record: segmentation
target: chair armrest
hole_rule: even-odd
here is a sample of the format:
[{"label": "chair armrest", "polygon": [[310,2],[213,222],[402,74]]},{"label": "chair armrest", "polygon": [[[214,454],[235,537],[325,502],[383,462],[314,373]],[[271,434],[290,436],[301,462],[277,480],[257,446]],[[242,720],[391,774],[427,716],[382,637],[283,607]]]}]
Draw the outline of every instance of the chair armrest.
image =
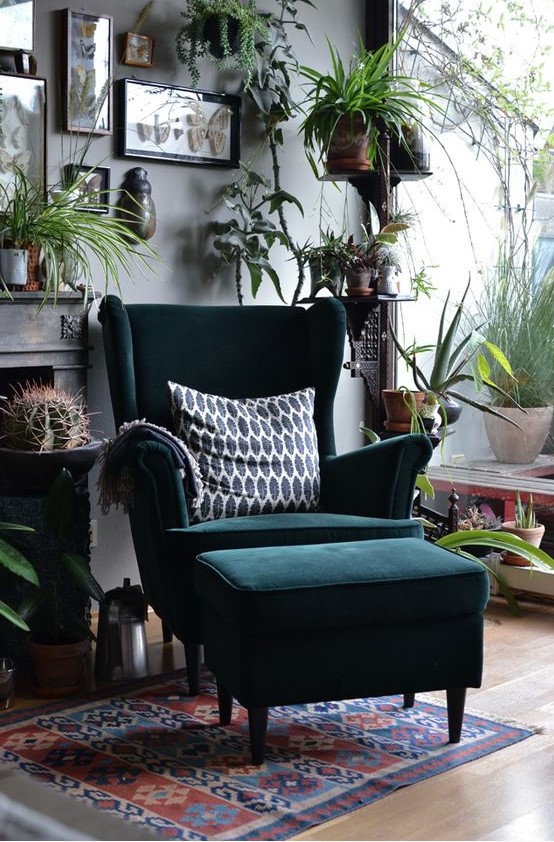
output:
[{"label": "chair armrest", "polygon": [[144,440],[130,445],[124,461],[131,480],[131,497],[128,510],[134,547],[144,592],[149,603],[160,617],[168,618],[170,611],[170,597],[167,591],[167,529],[175,527],[187,528],[189,524],[182,476],[174,461],[170,448],[161,442]]},{"label": "chair armrest", "polygon": [[416,476],[429,462],[433,449],[428,437],[422,434],[407,434],[365,446],[359,449],[337,456],[322,458],[321,463],[321,504],[324,511],[374,517],[397,518],[411,517]]}]

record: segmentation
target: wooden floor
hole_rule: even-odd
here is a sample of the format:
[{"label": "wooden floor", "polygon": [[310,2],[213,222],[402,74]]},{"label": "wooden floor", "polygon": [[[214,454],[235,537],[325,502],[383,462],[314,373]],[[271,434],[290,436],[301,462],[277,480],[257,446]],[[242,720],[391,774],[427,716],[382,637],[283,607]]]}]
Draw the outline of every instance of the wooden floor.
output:
[{"label": "wooden floor", "polygon": [[[475,711],[515,720],[541,728],[541,733],[513,746],[430,779],[395,792],[374,804],[312,829],[296,838],[306,840],[484,840],[554,841],[554,604],[520,601],[522,615],[518,618],[511,615],[501,600],[494,598],[487,610],[485,629],[485,670],[482,688],[469,691],[467,707]],[[155,674],[183,666],[182,646],[178,643],[162,645],[160,623],[153,617],[147,625],[151,671]],[[17,707],[38,703],[24,688],[18,692]]]}]

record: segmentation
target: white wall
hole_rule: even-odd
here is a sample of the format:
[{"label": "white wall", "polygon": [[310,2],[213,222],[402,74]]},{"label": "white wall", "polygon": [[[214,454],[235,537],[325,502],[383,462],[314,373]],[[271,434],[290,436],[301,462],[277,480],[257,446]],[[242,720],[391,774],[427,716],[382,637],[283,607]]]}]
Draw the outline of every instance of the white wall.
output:
[{"label": "white wall", "polygon": [[[157,210],[157,230],[151,242],[162,259],[153,277],[122,278],[122,296],[126,302],[235,303],[234,287],[231,270],[220,268],[207,243],[208,221],[217,217],[211,210],[221,189],[235,178],[236,170],[123,159],[117,156],[115,136],[97,139],[85,163],[111,167],[111,188],[119,187],[127,170],[140,164],[146,168]],[[305,217],[291,211],[288,218],[298,240],[318,239],[320,191],[338,219],[342,221],[345,192],[350,206],[349,216],[353,226],[359,214],[358,196],[349,188],[339,193],[332,185],[317,182],[308,166],[295,124],[286,127],[286,153],[283,157],[283,185],[302,200]],[[67,8],[67,0],[38,0],[36,7],[36,51],[39,75],[48,79],[48,158],[50,183],[58,181],[63,160],[60,107],[63,43],[59,10]],[[299,30],[290,35],[302,63],[327,68],[327,34],[346,58],[350,55],[363,27],[363,0],[341,0],[339,15],[334,0],[319,0],[317,10],[299,3],[300,18],[307,24],[312,42]],[[96,471],[91,476],[92,517],[98,519],[98,547],[92,551],[93,570],[106,590],[121,584],[124,575],[139,581],[127,519],[120,510],[102,516],[96,504]],[[142,32],[156,37],[156,58],[154,68],[116,67],[116,78],[130,77],[184,86],[191,85],[185,70],[176,59],[173,39],[181,21],[182,0],[156,0]],[[93,308],[90,319],[90,334],[93,347],[89,380],[89,402],[97,432],[105,438],[114,434],[99,325]],[[363,413],[363,387],[345,371],[339,387],[336,416],[338,448],[340,452],[360,444],[359,424]],[[110,5],[103,0],[87,0],[86,13],[113,15],[117,57],[120,48],[119,35],[131,29],[144,0],[118,0]],[[221,75],[207,62],[199,86],[205,89],[236,94],[240,92],[241,78],[232,74]],[[290,301],[296,282],[287,254],[275,252],[275,265],[281,276],[286,299]],[[256,303],[280,303],[268,281],[258,293]],[[244,144],[241,156],[246,160],[253,149]],[[65,136],[63,141],[65,150],[76,139]],[[246,294],[244,303],[253,303],[250,294]],[[103,280],[98,277],[98,288],[103,290]],[[270,174],[269,161],[265,161],[266,172]],[[116,128],[120,113],[115,109]]]}]

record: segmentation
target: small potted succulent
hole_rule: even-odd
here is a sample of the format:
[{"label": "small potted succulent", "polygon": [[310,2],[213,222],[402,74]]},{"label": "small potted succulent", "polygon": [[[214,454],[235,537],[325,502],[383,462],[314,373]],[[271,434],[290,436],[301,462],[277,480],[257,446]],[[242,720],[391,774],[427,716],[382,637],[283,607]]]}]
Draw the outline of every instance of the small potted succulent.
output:
[{"label": "small potted succulent", "polygon": [[[545,525],[538,522],[534,506],[532,494],[530,494],[526,504],[522,501],[519,489],[516,494],[516,499],[514,520],[504,522],[501,527],[504,532],[508,532],[526,541],[536,547],[539,547],[543,538],[545,531]],[[507,551],[503,555],[503,559],[505,563],[517,566],[529,566],[529,560],[515,552]]]},{"label": "small potted succulent", "polygon": [[184,64],[190,74],[194,86],[198,85],[200,74],[197,61],[202,58],[207,58],[215,63],[220,70],[237,69],[245,74],[244,88],[248,90],[256,65],[256,39],[267,40],[269,36],[268,32],[267,17],[258,13],[255,0],[188,0],[186,10],[180,13],[185,21],[178,31],[176,37],[176,50],[179,61]]},{"label": "small potted succulent", "polygon": [[63,466],[69,469],[75,481],[86,474],[95,462],[101,447],[101,441],[91,439],[89,416],[82,398],[57,387],[34,382],[15,385],[12,397],[0,400],[0,470],[11,485],[21,488],[46,491]]}]

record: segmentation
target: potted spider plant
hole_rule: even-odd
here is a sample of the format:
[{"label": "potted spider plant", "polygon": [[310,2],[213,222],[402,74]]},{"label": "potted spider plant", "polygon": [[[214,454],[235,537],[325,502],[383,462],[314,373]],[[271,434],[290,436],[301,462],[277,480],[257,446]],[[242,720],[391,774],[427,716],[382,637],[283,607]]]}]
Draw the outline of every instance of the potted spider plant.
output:
[{"label": "potted spider plant", "polygon": [[256,65],[256,40],[267,40],[268,34],[267,15],[258,14],[255,0],[188,0],[186,8],[181,14],[184,20],[176,35],[176,50],[179,61],[184,64],[190,74],[193,84],[197,87],[200,77],[198,63],[199,59],[206,58],[214,62],[220,70],[238,70],[245,75],[244,89],[249,88]]},{"label": "potted spider plant", "polygon": [[303,107],[306,115],[300,128],[308,158],[317,176],[319,163],[325,161],[326,171],[332,173],[362,171],[374,168],[378,157],[380,133],[384,130],[402,139],[402,125],[420,122],[432,103],[422,90],[419,81],[406,76],[393,73],[391,67],[396,52],[402,40],[402,33],[395,41],[387,43],[373,51],[366,48],[361,40],[358,48],[347,65],[328,39],[331,67],[327,73],[302,65],[299,72],[306,81]]},{"label": "potted spider plant", "polygon": [[[0,185],[0,250],[14,244],[26,251],[33,245],[42,253],[43,281],[41,307],[50,300],[55,303],[60,284],[68,283],[81,291],[83,286],[88,298],[95,295],[94,275],[90,260],[95,257],[105,281],[105,292],[109,282],[113,282],[119,290],[119,272],[123,271],[131,274],[135,260],[144,267],[148,267],[151,259],[156,258],[156,253],[141,237],[131,231],[125,220],[106,214],[91,213],[80,209],[81,201],[79,187],[86,174],[82,173],[73,181],[57,187],[47,192],[22,169],[14,165],[12,179]],[[6,292],[13,282],[2,272],[2,283]],[[109,211],[112,205],[101,203],[95,207]]]}]

